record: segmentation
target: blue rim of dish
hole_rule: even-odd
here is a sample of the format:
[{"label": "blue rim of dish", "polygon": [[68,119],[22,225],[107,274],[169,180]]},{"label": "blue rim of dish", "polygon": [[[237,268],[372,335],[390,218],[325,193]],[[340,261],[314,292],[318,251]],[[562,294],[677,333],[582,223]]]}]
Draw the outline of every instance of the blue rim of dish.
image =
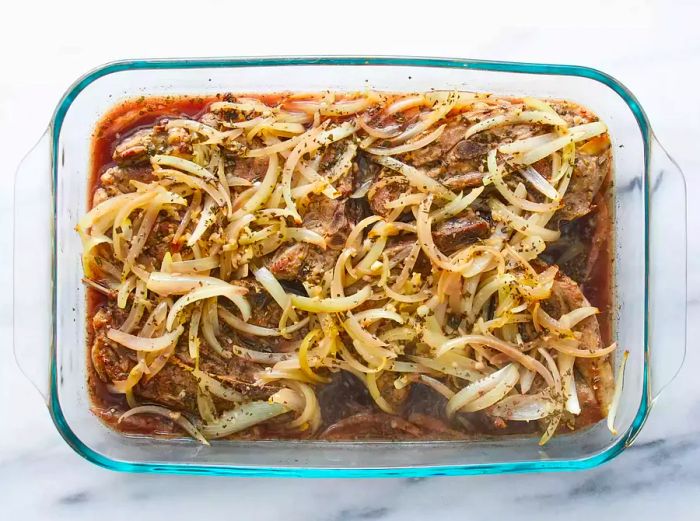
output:
[{"label": "blue rim of dish", "polygon": [[[648,325],[644,325],[644,347],[645,357],[642,395],[638,411],[629,429],[613,446],[593,456],[576,460],[547,460],[506,463],[410,467],[354,468],[281,467],[250,467],[128,462],[110,459],[87,446],[73,432],[63,414],[57,392],[57,372],[55,347],[58,339],[55,320],[52,333],[49,410],[58,431],[71,448],[85,459],[105,468],[117,471],[172,474],[222,475],[245,477],[359,478],[384,477],[414,478],[419,477],[566,471],[590,469],[609,461],[620,454],[638,435],[650,412]],[[53,186],[56,186],[58,169],[55,157],[62,125],[69,107],[82,90],[101,77],[120,71],[135,70],[226,68],[315,65],[328,66],[408,66],[432,68],[451,68],[514,73],[584,77],[602,83],[614,91],[627,103],[640,128],[644,142],[645,170],[643,174],[645,209],[645,282],[644,315],[648,317],[649,254],[648,250],[649,232],[648,208],[649,198],[648,176],[651,128],[642,107],[630,90],[612,76],[592,68],[579,66],[458,59],[399,57],[312,56],[308,57],[288,57],[132,60],[118,61],[105,64],[87,73],[71,86],[58,104],[50,125]],[[57,243],[54,239],[52,277],[56,280]],[[54,317],[57,309],[56,284],[52,284],[52,304]],[[54,190],[54,223],[56,219],[56,191]]]}]

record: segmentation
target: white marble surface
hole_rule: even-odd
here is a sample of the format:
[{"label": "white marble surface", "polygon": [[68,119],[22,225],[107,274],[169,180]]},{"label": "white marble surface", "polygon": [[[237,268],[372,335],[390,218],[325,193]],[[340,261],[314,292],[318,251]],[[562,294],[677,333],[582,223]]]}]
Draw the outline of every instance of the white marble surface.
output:
[{"label": "white marble surface", "polygon": [[[613,462],[593,471],[560,474],[493,476],[415,480],[258,480],[119,474],[98,468],[75,455],[56,433],[43,402],[12,361],[10,285],[11,277],[11,176],[21,157],[41,134],[62,91],[80,74],[101,62],[124,57],[295,54],[409,54],[585,64],[609,72],[630,87],[645,108],[661,141],[686,172],[691,200],[700,193],[699,169],[700,109],[697,100],[700,65],[700,43],[696,27],[700,9],[695,2],[627,2],[607,1],[528,3],[535,7],[517,7],[526,2],[440,3],[435,12],[409,7],[371,6],[380,2],[319,3],[301,10],[302,1],[293,3],[279,16],[226,2],[170,2],[156,9],[145,2],[122,1],[103,8],[100,2],[54,2],[44,5],[26,1],[3,8],[3,28],[0,32],[0,148],[2,155],[0,202],[0,302],[0,427],[0,519],[124,519],[142,517],[261,519],[318,520],[371,520],[485,518],[548,519],[558,514],[572,520],[621,518],[690,520],[700,518],[700,363],[695,339],[700,335],[700,276],[697,204],[689,204],[689,344],[685,368],[662,396],[636,444]],[[324,21],[332,18],[339,31],[322,30]]]}]

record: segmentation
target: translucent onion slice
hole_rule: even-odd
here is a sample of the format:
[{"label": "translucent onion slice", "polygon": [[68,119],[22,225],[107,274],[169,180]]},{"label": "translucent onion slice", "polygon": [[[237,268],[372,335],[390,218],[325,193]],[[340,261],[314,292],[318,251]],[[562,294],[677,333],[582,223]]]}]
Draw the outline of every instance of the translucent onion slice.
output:
[{"label": "translucent onion slice", "polygon": [[448,400],[452,398],[456,394],[448,386],[438,380],[427,375],[420,375],[419,380],[427,385],[440,394]]},{"label": "translucent onion slice", "polygon": [[623,354],[622,360],[615,379],[615,385],[610,407],[607,418],[607,426],[611,433],[616,436],[619,433],[615,427],[615,421],[617,412],[621,398],[624,381],[624,374],[626,365],[629,355],[629,351],[625,351]]},{"label": "translucent onion slice", "polygon": [[513,360],[518,362],[525,367],[540,374],[548,385],[554,386],[555,382],[553,376],[544,365],[532,357],[523,353],[517,348],[502,340],[495,337],[482,335],[465,335],[450,340],[442,345],[435,353],[439,357],[451,350],[460,348],[471,344],[476,345],[484,345],[501,352]]},{"label": "translucent onion slice", "polygon": [[446,126],[444,124],[439,127],[425,136],[417,140],[394,147],[388,148],[369,147],[365,149],[368,153],[379,156],[394,155],[398,155],[417,150],[426,146],[439,138],[442,134]]},{"label": "translucent onion slice", "polygon": [[438,181],[430,177],[425,173],[412,166],[403,163],[391,157],[385,156],[375,156],[373,160],[381,165],[403,174],[411,185],[420,191],[426,193],[432,193],[442,198],[450,201],[456,198],[456,195]]},{"label": "translucent onion slice", "polygon": [[310,229],[290,227],[286,228],[285,235],[288,240],[300,242],[304,242],[318,246],[325,250],[327,245],[326,240],[321,234]]},{"label": "translucent onion slice", "polygon": [[573,347],[566,341],[567,339],[550,338],[545,341],[546,345],[564,354],[578,358],[598,358],[606,356],[612,353],[616,348],[618,344],[614,343],[604,348],[595,350],[579,349]]},{"label": "translucent onion slice", "polygon": [[205,257],[183,261],[174,261],[169,264],[168,271],[172,273],[187,274],[195,274],[199,272],[207,272],[218,267],[219,267],[220,261],[218,254],[213,256]]},{"label": "translucent onion slice", "polygon": [[201,431],[203,435],[210,439],[221,438],[236,433],[285,413],[290,409],[279,403],[267,401],[254,401],[243,404],[231,410],[223,412],[219,418],[213,422],[202,426]]},{"label": "translucent onion slice", "polygon": [[173,168],[184,171],[199,177],[212,181],[216,181],[216,176],[203,167],[193,162],[176,156],[164,155],[154,155],[151,159],[151,163],[156,166]]},{"label": "translucent onion slice", "polygon": [[169,311],[166,321],[166,329],[171,330],[175,322],[177,315],[188,305],[200,300],[217,296],[223,296],[229,299],[237,306],[244,301],[245,305],[239,307],[244,320],[250,319],[250,306],[243,297],[248,292],[245,288],[238,286],[233,286],[220,280],[219,284],[200,287],[191,291],[178,299]]},{"label": "translucent onion slice", "polygon": [[527,167],[520,171],[520,173],[534,188],[547,197],[555,201],[560,199],[559,193],[557,191],[540,173],[531,166],[528,165]]},{"label": "translucent onion slice", "polygon": [[539,236],[542,240],[550,242],[558,240],[561,235],[559,231],[551,230],[535,224],[527,220],[511,211],[502,203],[494,198],[488,201],[492,211],[493,218],[497,220],[505,223],[517,231],[527,236]]},{"label": "translucent onion slice", "polygon": [[570,413],[576,415],[580,414],[581,409],[577,394],[574,372],[574,366],[575,358],[560,352],[557,357],[557,365],[562,381],[562,388],[564,396],[564,408]]},{"label": "translucent onion slice", "polygon": [[270,197],[276,186],[279,175],[279,161],[276,153],[270,155],[268,166],[265,176],[253,195],[247,200],[239,210],[235,211],[231,218],[234,221],[254,212],[263,206]]},{"label": "translucent onion slice", "polygon": [[412,96],[402,97],[396,100],[390,105],[385,109],[385,113],[389,115],[404,111],[413,108],[427,104],[427,98],[422,94]]},{"label": "translucent onion slice", "polygon": [[451,201],[443,207],[431,213],[430,218],[433,223],[437,223],[461,213],[465,210],[481,195],[484,190],[484,187],[478,187],[473,189],[466,195],[459,194],[455,199]]},{"label": "translucent onion slice", "polygon": [[224,386],[221,382],[208,374],[198,369],[193,369],[192,374],[198,382],[200,387],[209,393],[219,398],[236,403],[244,401],[245,397],[237,391]]},{"label": "translucent onion slice", "polygon": [[295,356],[293,353],[276,353],[257,351],[239,346],[234,344],[231,348],[233,354],[243,359],[257,363],[272,365],[284,361],[289,360]]},{"label": "translucent onion slice", "polygon": [[372,292],[369,284],[356,293],[350,296],[338,298],[327,298],[323,299],[316,297],[306,297],[295,295],[291,296],[293,306],[302,310],[315,313],[338,313],[351,310],[363,303],[370,297]]},{"label": "translucent onion slice", "polygon": [[560,126],[562,123],[567,124],[558,116],[547,112],[537,111],[517,111],[512,113],[499,115],[488,118],[472,126],[466,131],[464,139],[468,139],[476,134],[497,126],[510,125],[522,123],[537,123],[547,125]]},{"label": "translucent onion slice", "polygon": [[577,325],[580,322],[591,316],[593,316],[599,313],[598,307],[586,306],[574,310],[561,316],[559,319],[560,324],[565,328],[571,329]]},{"label": "translucent onion slice", "polygon": [[139,414],[155,414],[166,418],[177,424],[191,436],[204,445],[210,445],[206,438],[202,434],[188,419],[179,412],[171,410],[165,407],[153,405],[144,405],[130,409],[119,417],[118,424],[131,416]]},{"label": "translucent onion slice", "polygon": [[473,412],[487,408],[494,404],[506,396],[518,382],[519,376],[518,368],[517,364],[511,363],[492,374],[467,386],[454,395],[448,402],[446,406],[446,413],[450,418],[459,411],[466,412]]},{"label": "translucent onion slice", "polygon": [[371,396],[379,408],[383,411],[389,414],[396,414],[395,409],[384,399],[379,390],[377,384],[377,378],[379,373],[367,373],[365,377],[365,382]]},{"label": "translucent onion slice", "polygon": [[107,337],[111,340],[127,348],[138,351],[153,352],[162,350],[168,347],[179,338],[184,331],[184,327],[180,326],[178,328],[159,337],[154,337],[150,338],[137,336],[126,333],[117,329],[111,328],[107,331]]},{"label": "translucent onion slice", "polygon": [[563,206],[560,202],[542,203],[533,202],[524,197],[520,197],[511,191],[503,179],[502,168],[496,166],[496,150],[494,149],[489,153],[487,163],[491,180],[498,191],[508,203],[522,210],[532,212],[554,212]]},{"label": "translucent onion slice", "polygon": [[[291,299],[274,275],[267,267],[262,267],[253,271],[253,274],[256,279],[277,303],[284,311],[287,307],[291,305]],[[292,308],[290,310],[289,315],[292,320],[297,321],[297,315]]]},{"label": "translucent onion slice", "polygon": [[[269,328],[250,324],[240,319],[224,308],[220,306],[218,310],[219,317],[225,321],[229,326],[242,332],[257,336],[269,337],[282,336],[283,332],[275,328]],[[293,333],[306,326],[310,319],[307,317],[298,322],[285,328],[284,334]]]},{"label": "translucent onion slice", "polygon": [[422,114],[418,121],[412,125],[397,137],[390,139],[394,142],[403,142],[423,132],[432,126],[438,121],[448,115],[460,99],[458,92],[435,92],[424,96],[428,102],[432,102],[434,109],[426,114]]},{"label": "translucent onion slice", "polygon": [[221,193],[221,192],[200,178],[177,170],[169,169],[155,170],[156,175],[169,178],[198,190],[204,191],[216,202],[218,206],[224,206],[226,203],[225,197]]},{"label": "translucent onion slice", "polygon": [[190,247],[194,246],[198,240],[202,237],[209,227],[213,225],[216,220],[215,202],[211,197],[206,196],[202,210],[200,214],[199,219],[193,231],[187,241],[187,245]]},{"label": "translucent onion slice", "polygon": [[519,395],[507,396],[500,401],[489,408],[488,413],[493,416],[502,418],[511,421],[533,421],[548,417],[556,411],[556,403],[547,395],[543,393],[538,393],[531,395]]}]

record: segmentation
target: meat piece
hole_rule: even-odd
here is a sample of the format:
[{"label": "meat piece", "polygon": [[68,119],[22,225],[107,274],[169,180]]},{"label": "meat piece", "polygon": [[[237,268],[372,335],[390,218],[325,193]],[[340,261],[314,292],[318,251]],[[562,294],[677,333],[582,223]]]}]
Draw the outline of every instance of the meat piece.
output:
[{"label": "meat piece", "polygon": [[386,207],[387,202],[394,201],[402,195],[410,193],[411,187],[407,179],[403,176],[385,173],[387,171],[382,171],[377,179],[370,188],[367,195],[370,207],[374,214],[382,216],[387,216],[392,210]]},{"label": "meat piece", "polygon": [[[329,177],[334,167],[338,162],[346,151],[350,141],[347,139],[330,144],[324,149],[319,166],[319,173],[325,177]],[[333,182],[335,189],[340,193],[340,197],[347,197],[353,193],[354,189],[354,174],[352,164],[347,172]]]},{"label": "meat piece", "polygon": [[422,429],[398,416],[391,415],[384,413],[369,413],[365,412],[348,417],[332,425],[319,435],[319,438],[327,440],[344,440],[401,439],[420,439],[424,433]]},{"label": "meat piece", "polygon": [[159,130],[161,127],[155,126],[150,128],[139,130],[123,139],[116,147],[113,156],[114,161],[121,165],[138,164],[148,162],[149,156],[165,152],[167,145],[167,132]]},{"label": "meat piece", "polygon": [[331,374],[331,381],[317,389],[317,396],[323,415],[323,420],[326,425],[332,425],[345,418],[371,409],[373,402],[366,387],[356,376],[346,371],[341,371]]},{"label": "meat piece", "polygon": [[[594,392],[603,413],[606,416],[611,400],[614,387],[613,375],[609,357],[588,358],[576,358],[576,366]],[[556,318],[569,311],[577,308],[590,305],[580,288],[572,279],[559,272],[554,282],[552,290],[552,296],[542,306],[549,312]],[[596,350],[603,347],[599,325],[597,318],[593,316],[585,319],[575,326],[575,330],[581,332],[581,349]]]},{"label": "meat piece", "polygon": [[309,248],[309,243],[296,243],[290,246],[281,248],[276,251],[268,261],[267,266],[270,270],[278,279],[287,280],[293,280],[297,279],[305,263]]},{"label": "meat piece", "polygon": [[460,140],[447,154],[446,161],[449,163],[455,163],[478,160],[479,162],[488,153],[489,147],[485,144],[472,139]]},{"label": "meat piece", "polygon": [[196,396],[198,384],[191,372],[175,364],[167,363],[150,381],[143,377],[134,390],[135,394],[142,399],[149,400],[182,411],[197,412]]},{"label": "meat piece", "polygon": [[599,191],[605,179],[609,174],[613,162],[609,145],[601,154],[588,154],[578,151],[570,184],[563,198],[564,207],[558,211],[554,218],[556,222],[564,220],[573,220],[587,214],[591,211],[594,198]]},{"label": "meat piece", "polygon": [[467,129],[461,118],[456,118],[449,122],[439,138],[426,146],[413,152],[406,154],[406,159],[414,166],[419,167],[437,161],[445,160],[450,152],[463,138]]},{"label": "meat piece", "polygon": [[596,423],[601,420],[604,416],[597,400],[595,394],[591,388],[587,383],[577,376],[576,381],[577,396],[581,409],[581,413],[573,418],[574,424],[576,429],[582,428]]},{"label": "meat piece", "polygon": [[439,223],[433,227],[432,233],[435,244],[439,250],[447,254],[451,253],[458,250],[467,244],[471,243],[481,238],[487,238],[490,234],[490,226],[485,220],[479,217],[472,211],[469,210],[461,216],[449,219]]},{"label": "meat piece", "polygon": [[284,280],[297,280],[318,282],[328,270],[332,269],[339,255],[352,228],[357,221],[357,210],[354,200],[348,199],[329,199],[323,195],[311,195],[307,210],[303,217],[302,227],[321,233],[326,240],[326,249],[304,243],[296,243],[277,250],[268,261],[267,265],[277,278]]},{"label": "meat piece", "polygon": [[152,169],[148,166],[115,166],[107,169],[100,177],[101,188],[110,197],[124,193],[134,192],[137,188],[129,181],[133,180],[145,183],[150,183],[154,178]]},{"label": "meat piece", "polygon": [[256,158],[236,157],[232,159],[233,161],[233,166],[232,175],[245,179],[252,182],[259,181],[263,179],[267,170],[268,164],[268,160],[264,158]]},{"label": "meat piece", "polygon": [[443,175],[441,181],[445,186],[454,192],[458,192],[477,187],[482,185],[482,181],[485,174],[483,172],[475,171],[470,171],[468,172],[456,173]]},{"label": "meat piece", "polygon": [[394,386],[394,382],[398,375],[390,372],[382,372],[376,383],[381,396],[390,404],[395,411],[401,411],[401,410],[409,395],[411,385],[410,384],[399,389]]},{"label": "meat piece", "polygon": [[428,416],[436,418],[445,419],[445,407],[447,403],[446,398],[430,387],[420,382],[410,386],[410,390],[404,410],[404,413],[410,416],[416,414]]},{"label": "meat piece", "polygon": [[464,439],[468,437],[465,434],[451,428],[443,421],[435,417],[419,413],[414,413],[408,416],[408,421],[414,424],[420,428],[433,439],[441,439],[445,440],[450,439]]}]

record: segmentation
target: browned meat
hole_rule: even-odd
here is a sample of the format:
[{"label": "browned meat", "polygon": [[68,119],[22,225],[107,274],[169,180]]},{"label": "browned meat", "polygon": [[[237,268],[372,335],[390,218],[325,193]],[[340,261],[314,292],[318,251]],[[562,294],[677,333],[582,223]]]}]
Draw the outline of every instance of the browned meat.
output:
[{"label": "browned meat", "polygon": [[433,238],[438,249],[448,254],[453,252],[461,248],[465,245],[490,235],[490,226],[485,220],[475,215],[473,211],[469,210],[461,216],[449,219],[442,222],[433,227]]},{"label": "browned meat", "polygon": [[449,163],[455,163],[479,160],[488,154],[489,146],[471,139],[459,141],[450,151],[445,160]]},{"label": "browned meat", "polygon": [[235,157],[233,167],[232,174],[252,182],[259,181],[264,177],[268,166],[268,160],[263,158],[255,158]]},{"label": "browned meat", "polygon": [[411,385],[408,385],[398,390],[394,385],[394,382],[398,375],[395,373],[383,372],[377,380],[377,386],[382,397],[392,406],[395,411],[399,412],[402,408],[407,398],[408,398]]},{"label": "browned meat", "polygon": [[100,177],[101,189],[105,191],[109,197],[123,193],[135,192],[136,188],[130,181],[133,180],[145,183],[150,183],[153,179],[153,172],[151,168],[146,166],[115,166],[107,169]]},{"label": "browned meat", "polygon": [[269,260],[267,265],[271,272],[273,272],[277,278],[284,280],[293,280],[297,279],[305,263],[309,248],[309,243],[296,243],[287,247],[278,249]]},{"label": "browned meat", "polygon": [[418,439],[424,434],[422,429],[398,416],[391,415],[384,413],[359,413],[341,420],[327,428],[318,438],[328,440],[351,440],[374,439]]},{"label": "browned meat", "polygon": [[406,154],[408,161],[414,166],[419,167],[437,161],[445,160],[451,151],[463,138],[465,134],[466,128],[460,117],[455,119],[448,124],[439,138],[432,143],[416,151]]},{"label": "browned meat", "polygon": [[466,439],[467,435],[451,428],[443,421],[433,416],[419,413],[414,413],[408,416],[408,421],[414,424],[430,435],[431,438],[445,439]]},{"label": "browned meat", "polygon": [[135,164],[147,162],[149,156],[164,152],[168,146],[167,135],[164,131],[157,131],[158,127],[153,127],[147,129],[139,130],[122,140],[116,147],[112,158],[119,164]]},{"label": "browned meat", "polygon": [[385,207],[386,203],[393,201],[402,195],[410,192],[411,188],[407,179],[403,176],[385,173],[387,171],[382,171],[367,193],[367,197],[371,208],[374,214],[386,216],[391,212],[391,209]]},{"label": "browned meat", "polygon": [[572,220],[587,214],[591,211],[594,198],[600,189],[605,179],[609,174],[612,165],[610,146],[600,154],[587,154],[581,152],[577,154],[574,170],[569,187],[563,199],[564,207],[555,214],[555,221]]},{"label": "browned meat", "polygon": [[340,371],[331,375],[331,381],[318,389],[317,396],[323,415],[324,424],[333,425],[344,418],[373,409],[373,401],[365,385],[353,374],[345,371]]},{"label": "browned meat", "polygon": [[136,395],[143,399],[161,403],[176,410],[197,412],[196,394],[198,385],[196,380],[189,371],[169,362],[150,380],[142,379],[134,390]]},{"label": "browned meat", "polygon": [[325,250],[313,245],[296,243],[285,248],[281,248],[274,253],[268,261],[268,267],[279,279],[288,280],[318,281],[327,270],[332,269],[339,254],[352,228],[357,221],[357,214],[354,201],[347,199],[338,199],[332,200],[323,195],[311,195],[307,210],[303,217],[302,226],[317,232],[325,237],[327,245]]},{"label": "browned meat", "polygon": [[[319,168],[320,175],[326,175],[340,159],[348,146],[349,140],[341,140],[326,147],[321,157]],[[354,177],[353,168],[351,167],[348,172],[343,175],[332,184],[340,194],[340,197],[347,197],[353,193],[354,189]]]},{"label": "browned meat", "polygon": [[580,379],[576,377],[576,385],[578,401],[581,408],[581,413],[574,417],[574,424],[576,429],[582,428],[596,423],[601,420],[604,416],[594,392],[588,384]]},{"label": "browned meat", "polygon": [[443,184],[454,192],[459,192],[469,188],[474,188],[481,186],[484,175],[484,172],[474,171],[450,174],[445,175],[441,180]]},{"label": "browned meat", "polygon": [[[605,416],[612,397],[614,385],[612,369],[608,356],[601,358],[576,358],[576,366],[594,392],[603,413]],[[562,314],[576,308],[590,305],[580,288],[572,279],[560,272],[555,280],[552,292],[552,296],[546,303],[547,311],[552,313],[555,318],[559,318]],[[602,348],[602,340],[598,320],[594,316],[583,320],[574,328],[581,333],[581,349],[596,350]]]}]

